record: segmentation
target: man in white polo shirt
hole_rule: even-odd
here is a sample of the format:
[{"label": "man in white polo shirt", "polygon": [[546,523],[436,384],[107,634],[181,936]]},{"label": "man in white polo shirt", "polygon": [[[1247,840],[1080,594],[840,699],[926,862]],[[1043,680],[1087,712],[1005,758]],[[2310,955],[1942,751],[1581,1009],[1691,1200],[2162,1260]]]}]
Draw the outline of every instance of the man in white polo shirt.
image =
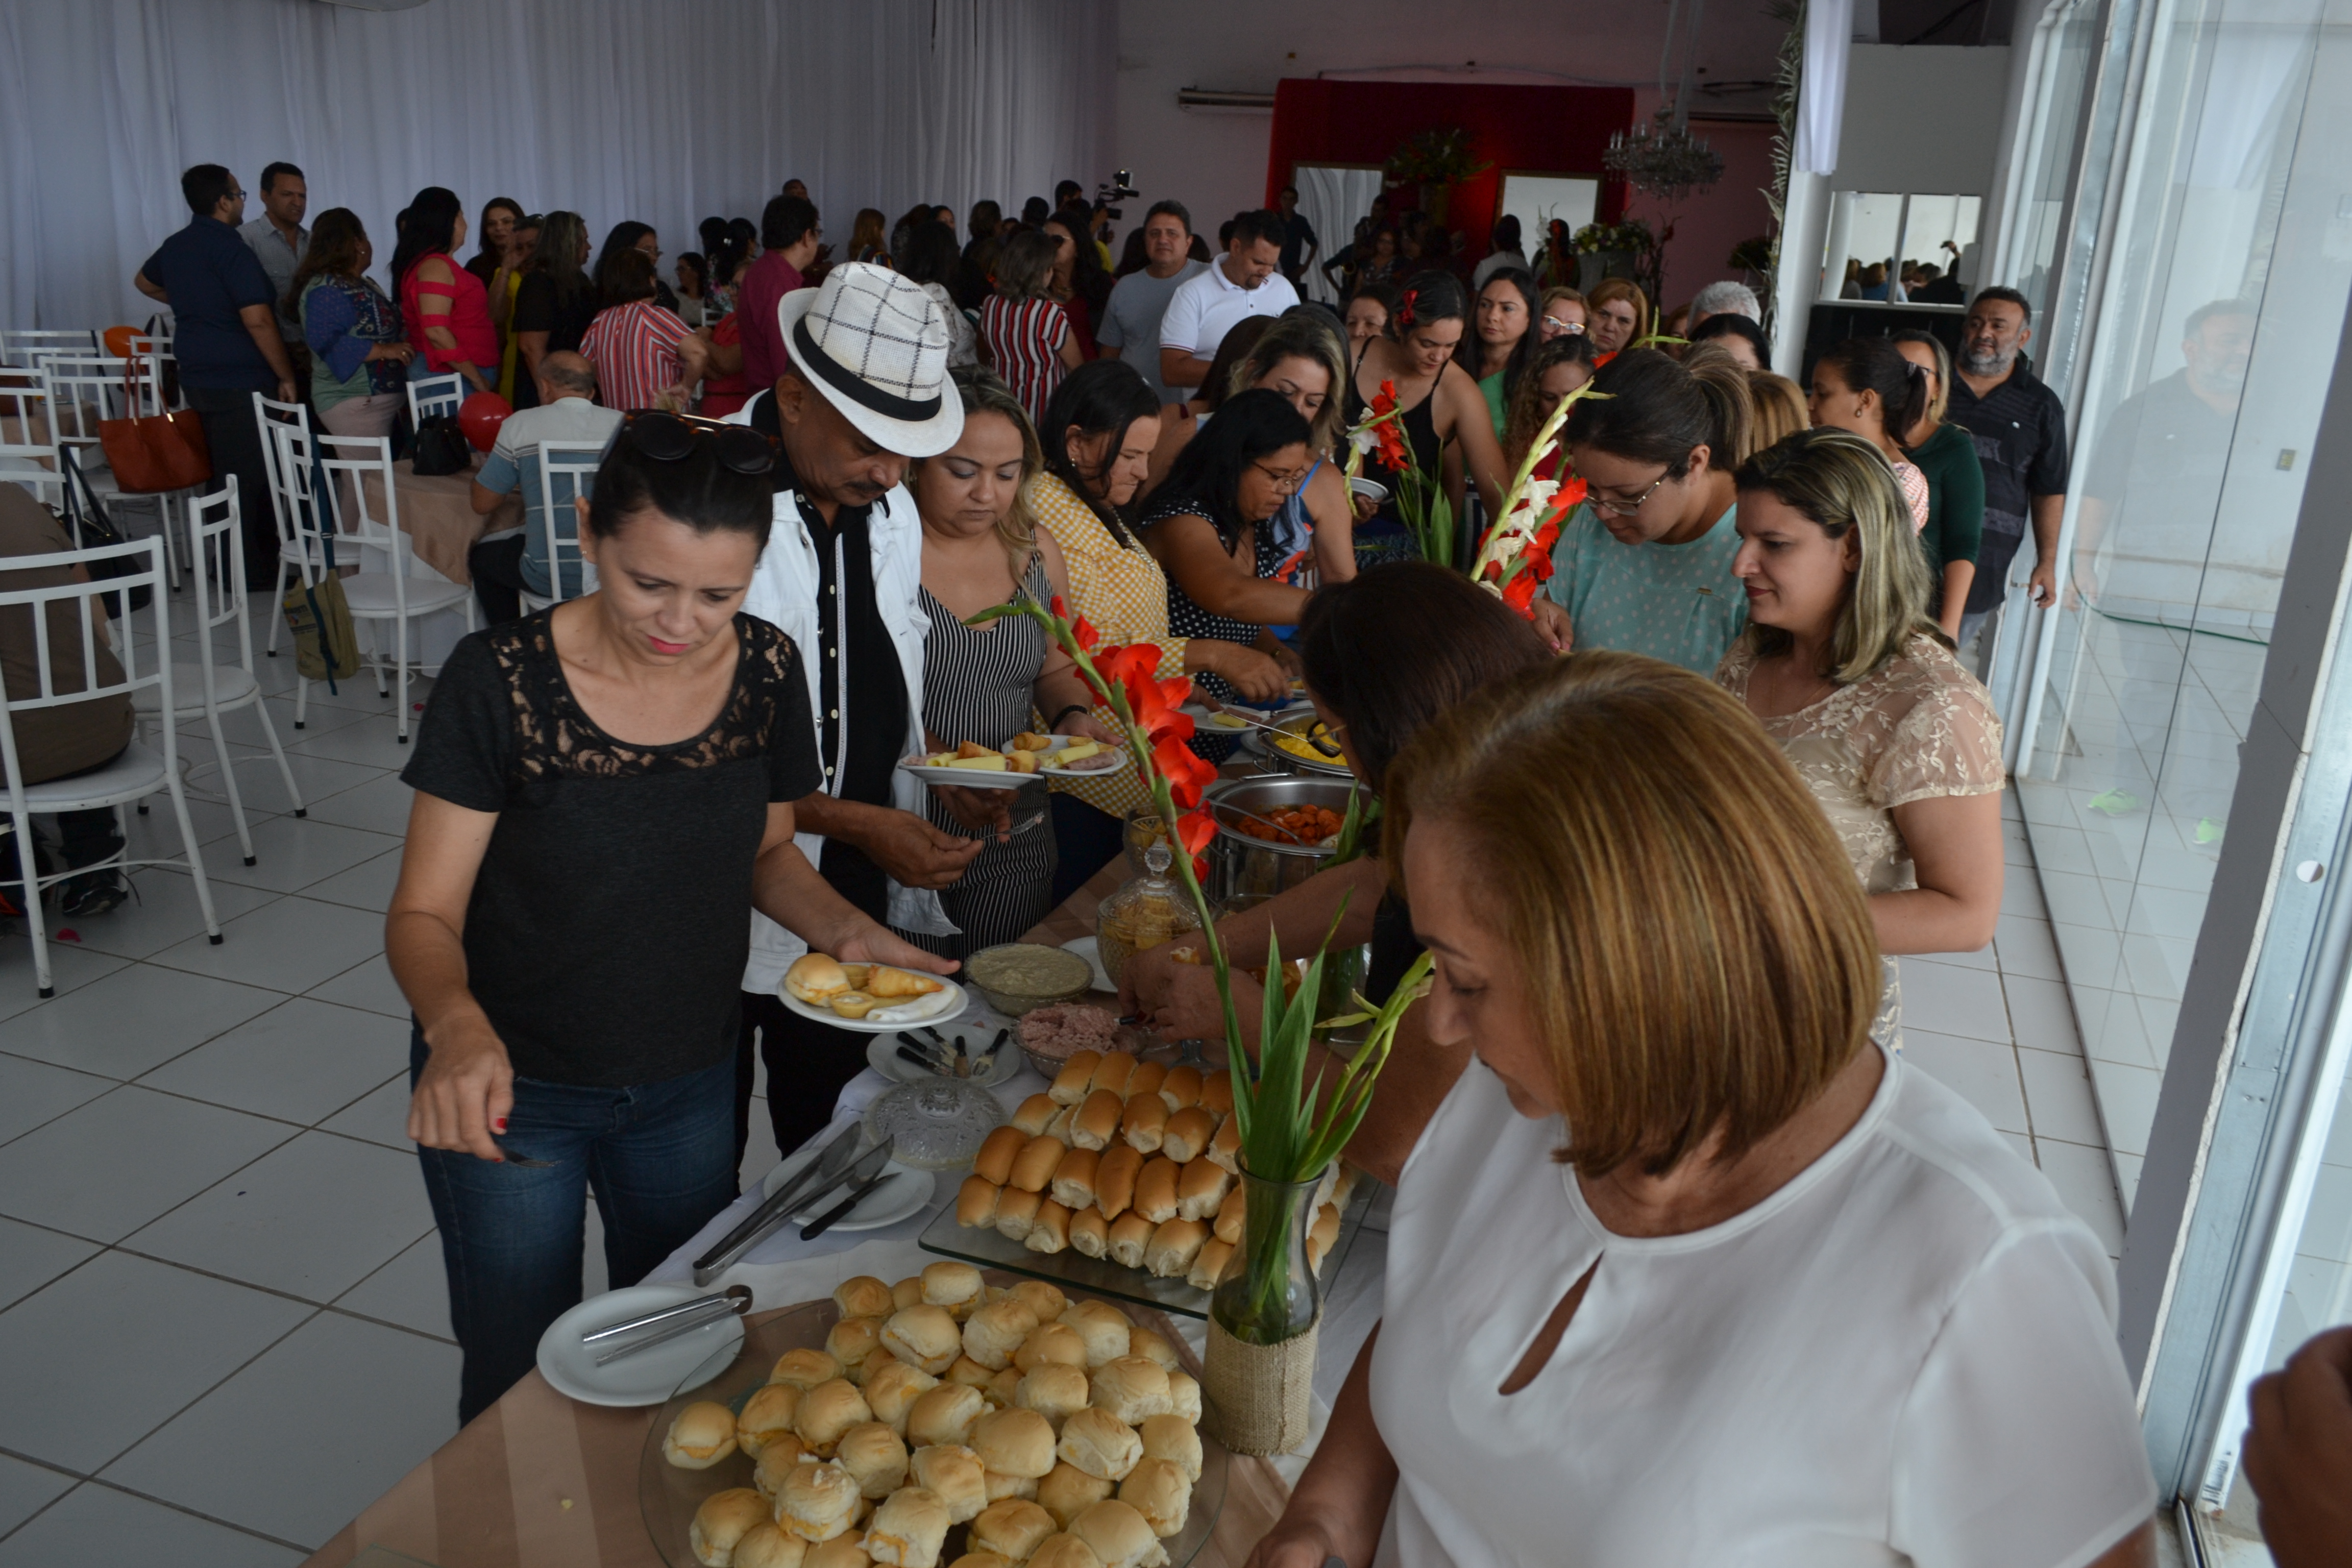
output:
[{"label": "man in white polo shirt", "polygon": [[1276,272],[1286,225],[1279,214],[1267,210],[1244,212],[1236,217],[1228,248],[1203,271],[1180,286],[1171,299],[1160,329],[1160,380],[1171,388],[1198,387],[1204,382],[1224,334],[1248,316],[1276,317],[1299,302],[1296,289]]}]

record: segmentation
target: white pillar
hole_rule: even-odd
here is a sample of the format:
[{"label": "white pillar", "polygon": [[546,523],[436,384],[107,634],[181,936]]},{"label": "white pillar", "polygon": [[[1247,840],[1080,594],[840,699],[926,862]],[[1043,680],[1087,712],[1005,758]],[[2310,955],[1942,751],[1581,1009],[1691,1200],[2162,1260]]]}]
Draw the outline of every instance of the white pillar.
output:
[{"label": "white pillar", "polygon": [[1822,258],[1833,198],[1826,175],[1791,171],[1784,214],[1775,287],[1774,371],[1795,379],[1801,372],[1811,302],[1824,290]]}]

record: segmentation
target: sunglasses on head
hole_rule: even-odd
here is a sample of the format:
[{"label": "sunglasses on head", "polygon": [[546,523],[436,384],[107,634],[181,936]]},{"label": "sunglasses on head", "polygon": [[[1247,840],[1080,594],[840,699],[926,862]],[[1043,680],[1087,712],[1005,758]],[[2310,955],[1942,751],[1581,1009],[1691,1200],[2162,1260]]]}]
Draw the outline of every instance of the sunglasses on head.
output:
[{"label": "sunglasses on head", "polygon": [[748,426],[651,410],[638,410],[625,415],[623,431],[641,455],[660,462],[684,461],[693,454],[697,437],[711,438],[715,458],[729,471],[745,475],[765,475],[775,467],[774,449],[767,437]]}]

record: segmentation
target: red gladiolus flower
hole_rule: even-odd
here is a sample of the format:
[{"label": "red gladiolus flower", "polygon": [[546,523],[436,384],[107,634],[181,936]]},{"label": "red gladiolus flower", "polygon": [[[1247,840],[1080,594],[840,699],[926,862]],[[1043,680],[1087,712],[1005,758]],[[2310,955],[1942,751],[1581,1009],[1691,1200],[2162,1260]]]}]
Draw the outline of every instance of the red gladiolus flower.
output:
[{"label": "red gladiolus flower", "polygon": [[1049,609],[1052,615],[1058,619],[1067,620],[1068,613],[1065,600],[1059,595],[1053,595],[1049,601]]},{"label": "red gladiolus flower", "polygon": [[1530,552],[1528,558],[1528,575],[1539,583],[1547,581],[1554,574],[1554,565],[1549,551]]},{"label": "red gladiolus flower", "polygon": [[1074,639],[1081,649],[1092,653],[1099,641],[1099,633],[1081,616],[1072,623],[1072,632]]},{"label": "red gladiolus flower", "polygon": [[1216,824],[1208,811],[1202,808],[1191,811],[1180,817],[1177,826],[1178,837],[1193,858],[1196,876],[1205,874],[1205,852],[1216,831]]},{"label": "red gladiolus flower", "polygon": [[1169,782],[1172,797],[1180,807],[1189,809],[1198,805],[1207,785],[1214,782],[1218,775],[1216,767],[1202,759],[1184,744],[1184,738],[1171,733],[1158,739],[1153,747],[1152,763],[1157,772]]},{"label": "red gladiolus flower", "polygon": [[1391,420],[1377,426],[1373,432],[1378,456],[1382,464],[1392,470],[1401,470],[1411,464],[1411,456],[1396,420]]},{"label": "red gladiolus flower", "polygon": [[1537,577],[1531,571],[1520,574],[1503,588],[1502,595],[1505,603],[1523,616],[1532,620],[1532,603],[1539,584]]},{"label": "red gladiolus flower", "polygon": [[1398,406],[1398,399],[1393,380],[1384,380],[1381,384],[1379,391],[1372,400],[1370,406],[1372,414],[1376,416],[1382,416],[1392,413]]}]

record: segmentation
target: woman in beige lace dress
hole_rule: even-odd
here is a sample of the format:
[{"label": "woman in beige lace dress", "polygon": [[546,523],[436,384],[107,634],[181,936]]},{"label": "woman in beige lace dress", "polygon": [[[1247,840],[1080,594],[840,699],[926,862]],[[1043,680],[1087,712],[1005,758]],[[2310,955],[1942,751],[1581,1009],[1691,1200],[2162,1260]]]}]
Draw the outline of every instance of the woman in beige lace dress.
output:
[{"label": "woman in beige lace dress", "polygon": [[[1716,680],[1742,700],[1782,748],[1835,827],[1869,899],[1883,954],[1978,951],[1992,938],[2001,900],[2001,729],[1984,688],[1956,661],[1949,642],[1927,616],[1929,579],[1903,496],[1885,458],[1869,442],[1840,430],[1819,428],[1798,433],[1749,460],[1738,473],[1739,550],[1732,568],[1748,593],[1750,626],[1719,665]],[[1874,1034],[1895,1044],[1899,999],[1890,961],[1886,1003]]]}]

